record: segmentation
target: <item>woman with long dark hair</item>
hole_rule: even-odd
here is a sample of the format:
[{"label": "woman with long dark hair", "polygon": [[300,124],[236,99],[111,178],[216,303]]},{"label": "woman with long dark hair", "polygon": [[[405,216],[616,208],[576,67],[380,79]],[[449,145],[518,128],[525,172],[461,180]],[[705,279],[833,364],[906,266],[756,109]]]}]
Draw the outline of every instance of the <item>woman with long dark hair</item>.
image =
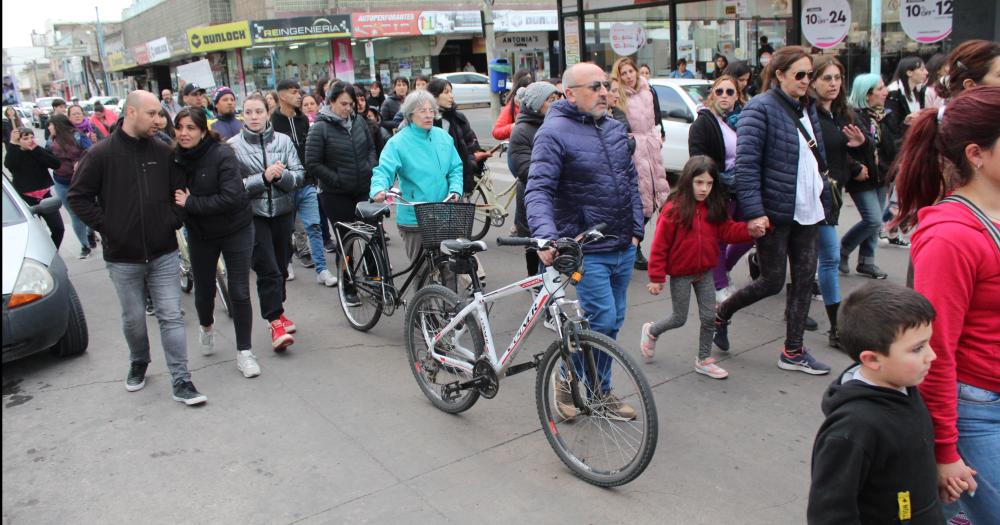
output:
[{"label": "woman with long dark hair", "polygon": [[73,125],[67,116],[58,114],[53,114],[48,121],[48,128],[50,139],[47,147],[60,161],[59,167],[53,171],[52,176],[56,193],[70,217],[72,228],[81,246],[79,258],[84,259],[90,256],[92,252],[96,247],[96,239],[91,236],[90,230],[76,215],[68,205],[66,198],[75,173],[76,165],[84,155],[90,143]]},{"label": "woman with long dark hair", "polygon": [[186,189],[175,191],[175,203],[184,209],[191,266],[194,277],[195,304],[200,325],[199,339],[203,355],[213,354],[215,345],[214,314],[216,291],[216,271],[220,255],[225,261],[236,340],[237,368],[247,378],[259,375],[260,369],[251,347],[252,313],[249,285],[250,264],[254,240],[251,209],[240,172],[240,166],[232,149],[220,142],[220,136],[209,128],[205,112],[183,108],[175,117],[177,146],[171,161],[186,174]]},{"label": "woman with long dark hair", "polygon": [[729,64],[724,71],[724,76],[729,76],[736,80],[739,94],[739,99],[736,106],[741,109],[748,102],[751,96],[749,92],[751,85],[753,71],[747,63],[742,61],[736,61]]},{"label": "woman with long dark hair", "polygon": [[917,56],[903,57],[899,62],[889,89],[889,94],[885,104],[886,120],[892,131],[898,146],[902,141],[903,137],[911,122],[918,112],[925,107],[925,84],[929,75],[928,70],[921,58]]},{"label": "woman with long dark hair", "polygon": [[375,81],[369,86],[368,93],[365,97],[368,108],[373,108],[377,112],[379,111],[385,99],[384,89],[380,81]]},{"label": "woman with long dark hair", "polygon": [[957,503],[973,523],[994,523],[1000,514],[1000,343],[1000,232],[1000,116],[1000,86],[967,87],[961,83],[962,91],[939,110],[924,110],[915,119],[900,151],[897,182],[900,210],[897,223],[905,226],[917,224],[911,251],[914,270],[914,288],[930,300],[936,311],[930,343],[937,356],[919,388],[934,424],[938,482],[945,504],[954,501],[946,490],[949,480],[960,479],[966,490]]},{"label": "woman with long dark hair", "polygon": [[928,77],[926,83],[924,99],[925,99],[924,107],[935,109],[944,105],[945,101],[938,93],[940,89],[940,82],[946,78],[948,73],[948,55],[944,53],[936,53],[927,61],[926,66],[928,73]]},{"label": "woman with long dark hair", "polygon": [[515,73],[510,82],[509,98],[507,103],[502,109],[493,129],[492,134],[495,139],[501,141],[509,139],[519,108],[516,99],[516,95],[519,89],[526,87],[534,81],[534,77],[532,72],[528,70],[520,70]]},{"label": "woman with long dark hair", "polygon": [[996,86],[1000,85],[1000,43],[986,40],[969,40],[953,49],[948,58],[948,74],[947,81],[940,81],[939,95],[947,99],[958,96],[962,91],[979,85]]},{"label": "woman with long dark hair", "polygon": [[474,187],[476,177],[481,170],[482,163],[492,155],[481,150],[478,139],[467,117],[455,107],[454,97],[451,83],[445,79],[435,78],[430,81],[425,89],[435,97],[439,110],[434,125],[443,129],[451,135],[455,143],[455,147],[463,161],[463,187],[465,192],[470,192]]},{"label": "woman with long dark hair", "polygon": [[815,108],[809,103],[808,90],[813,71],[811,55],[802,46],[786,46],[775,52],[765,71],[764,81],[767,91],[751,99],[741,114],[734,171],[734,188],[740,208],[753,233],[768,232],[757,240],[757,251],[761,272],[760,277],[722,302],[717,309],[715,343],[722,350],[729,350],[728,322],[736,312],[762,299],[779,293],[784,287],[786,268],[791,268],[791,284],[786,303],[786,338],[778,362],[779,368],[817,375],[829,373],[830,367],[816,360],[804,346],[803,337],[817,261],[817,244],[818,224],[825,220],[825,210],[830,207],[830,190],[822,174],[826,163],[819,118]]},{"label": "woman with long dark hair", "polygon": [[169,114],[165,108],[162,107],[157,117],[157,126],[159,130],[156,135],[156,138],[173,147],[174,143],[175,132],[174,127],[170,119]]}]

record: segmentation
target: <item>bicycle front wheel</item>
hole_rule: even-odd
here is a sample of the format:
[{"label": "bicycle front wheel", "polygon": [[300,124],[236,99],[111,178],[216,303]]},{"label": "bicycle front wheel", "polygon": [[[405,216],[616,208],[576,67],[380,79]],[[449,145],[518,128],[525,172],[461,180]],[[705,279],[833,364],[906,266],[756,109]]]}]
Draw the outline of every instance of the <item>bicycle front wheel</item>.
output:
[{"label": "bicycle front wheel", "polygon": [[492,220],[492,213],[484,190],[478,185],[474,191],[468,198],[468,201],[476,205],[473,222],[471,240],[480,240],[486,236],[491,226]]},{"label": "bicycle front wheel", "polygon": [[341,254],[341,283],[338,290],[341,306],[347,320],[352,327],[360,331],[369,331],[378,321],[383,311],[384,273],[380,257],[375,252],[368,237],[353,232],[344,237]]},{"label": "bicycle front wheel", "polygon": [[[417,291],[407,308],[405,326],[405,340],[410,368],[421,390],[434,406],[447,413],[459,413],[472,407],[479,398],[479,393],[471,388],[449,396],[445,392],[445,385],[458,381],[463,382],[473,378],[470,372],[441,364],[432,358],[427,341],[434,339],[459,311],[459,298],[454,292],[440,285],[431,285]],[[468,315],[461,326],[449,332],[435,344],[435,350],[450,357],[467,361],[471,366],[483,351],[485,344],[478,321],[473,315]]]},{"label": "bicycle front wheel", "polygon": [[[568,360],[563,355],[560,341],[553,341],[542,360],[536,380],[537,409],[546,438],[558,456],[575,475],[592,484],[604,487],[623,485],[638,477],[650,463],[656,448],[658,433],[658,418],[651,390],[645,378],[631,357],[613,340],[601,334],[587,330],[577,333],[575,347]],[[577,381],[569,382],[571,371]]]}]

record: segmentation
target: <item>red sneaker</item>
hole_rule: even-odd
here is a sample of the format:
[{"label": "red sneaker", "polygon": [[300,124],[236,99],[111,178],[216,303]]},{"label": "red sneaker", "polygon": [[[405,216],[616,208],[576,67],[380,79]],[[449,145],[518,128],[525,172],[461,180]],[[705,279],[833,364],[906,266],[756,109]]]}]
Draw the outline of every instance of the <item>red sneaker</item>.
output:
[{"label": "red sneaker", "polygon": [[292,335],[288,334],[280,318],[270,323],[270,328],[272,340],[272,347],[275,352],[283,352],[286,347],[294,343],[294,339]]},{"label": "red sneaker", "polygon": [[296,332],[297,328],[293,321],[289,319],[282,313],[279,318],[283,326],[286,333],[291,334]]}]

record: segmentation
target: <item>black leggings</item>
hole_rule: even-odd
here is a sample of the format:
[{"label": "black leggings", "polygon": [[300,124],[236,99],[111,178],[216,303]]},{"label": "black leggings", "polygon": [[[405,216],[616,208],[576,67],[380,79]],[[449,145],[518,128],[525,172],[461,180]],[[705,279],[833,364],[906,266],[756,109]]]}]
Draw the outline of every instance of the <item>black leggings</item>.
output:
[{"label": "black leggings", "polygon": [[200,326],[210,326],[214,324],[214,312],[216,292],[216,270],[220,254],[224,259],[227,272],[227,281],[231,302],[230,306],[234,324],[238,351],[251,349],[252,313],[249,286],[249,275],[254,235],[254,225],[251,223],[239,231],[223,238],[210,240],[200,240],[189,235],[188,243],[195,288],[195,303]]},{"label": "black leggings", "polygon": [[795,223],[775,226],[773,230],[757,240],[757,254],[761,273],[759,278],[736,292],[728,299],[718,306],[718,316],[727,321],[738,311],[767,297],[775,295],[781,291],[785,283],[786,267],[790,264],[791,274],[791,289],[787,296],[786,316],[787,314],[785,348],[788,353],[795,353],[802,349],[805,323],[808,313],[812,285],[817,267],[817,249],[816,242],[818,231],[817,225],[805,226]]},{"label": "black leggings", "polygon": [[[521,237],[530,237],[530,231],[528,226],[524,198],[525,186],[519,180],[516,187],[515,204],[515,226],[517,230],[517,235]],[[539,274],[542,270],[540,264],[540,259],[536,251],[525,249],[525,259],[527,274],[529,277]]]},{"label": "black leggings", "polygon": [[[356,220],[356,205],[361,202],[368,202],[368,195],[364,193],[353,194],[355,195],[328,192],[323,192],[319,193],[320,207],[334,228],[337,222],[351,222]],[[353,285],[341,285],[346,286],[345,293],[354,293]],[[346,283],[350,280],[343,275],[340,276],[341,283]],[[339,266],[339,253],[336,262],[334,266]]]},{"label": "black leggings", "polygon": [[252,267],[257,275],[257,287],[262,317],[269,322],[275,321],[284,313],[283,304],[286,297],[285,282],[287,278],[287,263],[290,251],[290,242],[294,221],[294,213],[290,212],[273,218],[254,216],[254,239],[252,261]]}]

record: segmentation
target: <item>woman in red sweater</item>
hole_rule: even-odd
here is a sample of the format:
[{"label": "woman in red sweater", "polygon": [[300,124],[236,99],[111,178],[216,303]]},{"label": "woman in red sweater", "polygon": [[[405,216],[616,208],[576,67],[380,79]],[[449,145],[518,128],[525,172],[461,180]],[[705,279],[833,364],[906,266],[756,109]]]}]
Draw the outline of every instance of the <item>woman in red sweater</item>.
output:
[{"label": "woman in red sweater", "polygon": [[746,222],[733,222],[728,215],[728,200],[724,187],[720,186],[718,168],[708,156],[694,156],[686,163],[675,192],[662,210],[656,228],[649,259],[648,274],[650,282],[647,287],[651,295],[659,295],[663,289],[666,276],[670,275],[670,291],[673,307],[671,316],[659,322],[649,322],[642,325],[640,347],[647,362],[654,357],[657,337],[664,332],[683,326],[686,321],[692,286],[698,303],[701,326],[698,355],[694,371],[716,379],[724,379],[729,375],[710,356],[715,326],[715,289],[711,271],[718,259],[720,240],[730,244],[748,242],[765,232],[759,231],[751,235]]},{"label": "woman in red sweater", "polygon": [[[911,239],[915,289],[928,298],[937,312],[931,344],[938,357],[919,388],[935,425],[935,446],[940,488],[944,488],[948,478],[961,478],[968,487],[958,503],[973,523],[995,523],[1000,513],[1000,144],[1000,86],[968,88],[939,110],[923,110],[915,119],[900,150],[897,184],[900,207],[899,224],[919,224]],[[953,500],[942,490],[941,497],[948,504]]]},{"label": "woman in red sweater", "polygon": [[495,139],[500,141],[509,140],[519,109],[518,105],[515,101],[518,90],[529,85],[533,82],[533,76],[531,72],[526,70],[520,70],[514,76],[511,83],[513,87],[510,91],[508,103],[501,110],[493,129],[492,134]]}]

